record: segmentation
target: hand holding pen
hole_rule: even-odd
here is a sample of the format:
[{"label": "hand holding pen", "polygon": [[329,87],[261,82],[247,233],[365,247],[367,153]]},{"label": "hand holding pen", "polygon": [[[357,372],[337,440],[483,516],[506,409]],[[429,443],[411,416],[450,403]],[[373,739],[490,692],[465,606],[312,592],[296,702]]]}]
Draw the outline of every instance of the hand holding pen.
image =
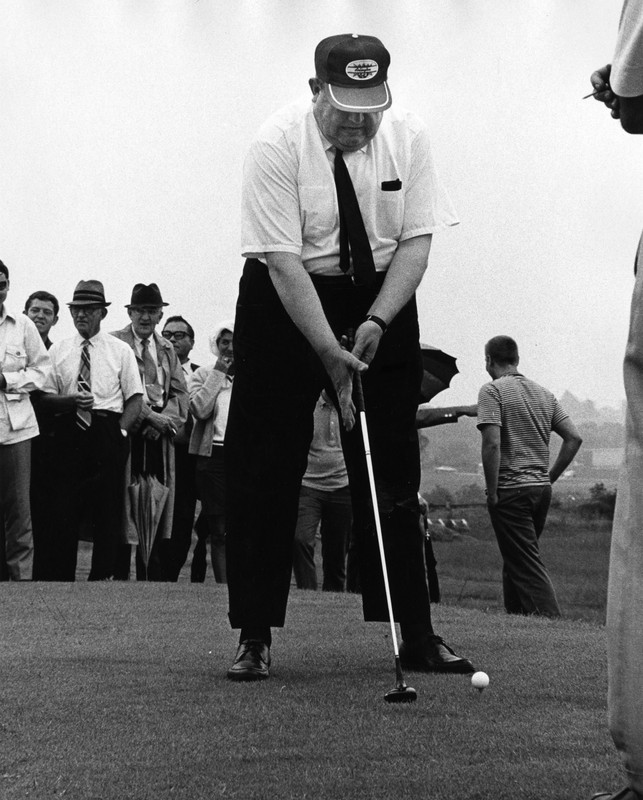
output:
[{"label": "hand holding pen", "polygon": [[595,91],[585,96],[583,100],[593,96],[597,101],[604,103],[611,111],[611,116],[616,119],[620,118],[619,105],[619,99],[612,90],[609,81],[612,66],[608,64],[592,73],[590,80]]}]

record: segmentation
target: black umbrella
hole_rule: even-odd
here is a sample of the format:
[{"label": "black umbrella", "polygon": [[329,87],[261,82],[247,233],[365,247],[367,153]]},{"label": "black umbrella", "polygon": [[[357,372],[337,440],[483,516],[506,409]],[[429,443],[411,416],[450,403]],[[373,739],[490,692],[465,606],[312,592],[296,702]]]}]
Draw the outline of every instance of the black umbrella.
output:
[{"label": "black umbrella", "polygon": [[419,402],[424,403],[429,401],[439,393],[449,387],[451,379],[459,372],[456,365],[456,358],[432,346],[421,344],[421,352],[424,371]]}]

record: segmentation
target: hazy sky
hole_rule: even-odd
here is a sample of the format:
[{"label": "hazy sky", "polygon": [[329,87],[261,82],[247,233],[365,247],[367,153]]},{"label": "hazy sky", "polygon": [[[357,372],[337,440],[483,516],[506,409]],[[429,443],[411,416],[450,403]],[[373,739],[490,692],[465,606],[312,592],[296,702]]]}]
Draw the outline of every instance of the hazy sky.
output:
[{"label": "hazy sky", "polygon": [[[483,344],[490,336],[504,332],[519,340],[522,370],[560,395],[565,389],[603,405],[618,406],[623,398],[621,363],[627,328],[634,252],[643,223],[643,138],[626,135],[598,102],[580,99],[591,90],[589,73],[611,60],[622,0],[338,0],[334,2],[281,0],[17,0],[0,8],[0,257],[12,271],[11,303],[20,307],[31,290],[45,288],[67,303],[78,279],[101,278],[111,301],[107,330],[127,323],[125,308],[134,283],[157,281],[169,306],[166,313],[186,315],[198,332],[194,360],[208,361],[207,336],[219,320],[232,317],[241,267],[239,221],[241,167],[246,148],[257,127],[273,110],[307,92],[315,44],[329,34],[354,31],[380,36],[391,52],[390,84],[395,102],[414,110],[429,123],[440,172],[458,211],[461,225],[435,236],[427,275],[419,292],[422,339],[457,356],[461,372],[440,402],[473,402],[484,380]],[[66,306],[52,338],[58,339],[74,332]]]}]

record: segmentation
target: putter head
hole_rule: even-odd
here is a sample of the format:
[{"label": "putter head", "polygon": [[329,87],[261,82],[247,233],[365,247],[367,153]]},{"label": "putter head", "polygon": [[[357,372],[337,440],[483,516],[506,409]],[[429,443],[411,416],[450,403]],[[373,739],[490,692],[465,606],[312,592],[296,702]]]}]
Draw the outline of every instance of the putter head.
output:
[{"label": "putter head", "polygon": [[417,693],[415,689],[402,684],[391,690],[384,695],[384,700],[389,703],[409,703],[417,701]]}]

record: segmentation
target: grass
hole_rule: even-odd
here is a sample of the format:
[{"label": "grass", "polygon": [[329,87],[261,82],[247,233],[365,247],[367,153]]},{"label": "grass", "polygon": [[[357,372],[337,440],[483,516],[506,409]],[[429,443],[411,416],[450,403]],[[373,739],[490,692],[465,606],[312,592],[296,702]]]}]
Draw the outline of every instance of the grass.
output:
[{"label": "grass", "polygon": [[[563,614],[568,618],[604,624],[607,585],[611,524],[608,520],[583,518],[569,505],[564,504],[557,508],[552,508],[540,544],[541,553],[555,587]],[[444,601],[467,607],[498,611],[503,609],[501,577],[502,561],[486,509],[482,507],[472,507],[457,510],[454,516],[467,518],[471,533],[449,541],[439,540],[434,536],[434,550],[438,563],[437,569]],[[433,512],[432,517],[437,518],[438,514]]]},{"label": "grass", "polygon": [[509,617],[501,613],[443,603],[433,609],[437,631],[491,676],[490,688],[479,694],[464,676],[406,675],[420,696],[414,705],[388,706],[382,697],[395,683],[392,649],[385,624],[362,624],[359,597],[293,590],[286,629],[275,634],[273,678],[263,684],[235,685],[224,678],[236,642],[226,620],[226,588],[213,584],[78,583],[74,584],[1,584],[0,679],[2,690],[0,795],[3,799],[64,797],[82,800],[241,798],[248,800],[304,798],[360,800],[432,798],[483,800],[587,798],[592,790],[622,785],[619,764],[607,732],[605,704],[606,678],[604,629],[595,623]]}]

